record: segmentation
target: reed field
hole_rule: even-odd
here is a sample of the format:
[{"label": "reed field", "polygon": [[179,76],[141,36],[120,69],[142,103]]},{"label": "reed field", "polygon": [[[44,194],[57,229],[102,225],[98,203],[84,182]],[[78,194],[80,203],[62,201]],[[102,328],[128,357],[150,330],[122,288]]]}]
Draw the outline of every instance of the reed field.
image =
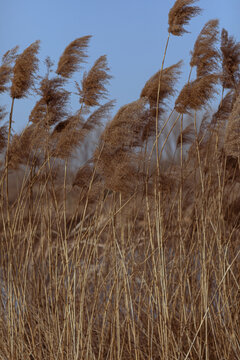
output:
[{"label": "reed field", "polygon": [[[0,360],[126,360],[240,360],[240,43],[225,29],[221,29],[217,19],[209,20],[199,32],[196,42],[192,46],[189,73],[181,90],[176,90],[181,74],[182,60],[176,57],[168,68],[164,66],[169,42],[174,37],[180,37],[191,28],[191,19],[201,13],[196,0],[176,0],[168,15],[168,38],[159,68],[139,91],[139,98],[123,107],[112,117],[114,101],[109,100],[107,87],[111,79],[106,55],[99,57],[93,65],[88,64],[87,53],[91,36],[83,36],[74,40],[64,49],[56,67],[47,57],[43,74],[39,70],[39,41],[34,42],[22,51],[15,47],[3,55],[0,67],[0,93],[8,92],[12,107],[0,107],[1,194],[0,208]],[[24,100],[30,93],[34,93],[37,101],[30,114],[28,123],[21,133],[14,133],[13,128],[15,102]],[[74,85],[80,106],[74,114],[68,105],[71,94],[67,87],[75,73],[80,74],[82,80]],[[86,143],[92,139],[92,153],[87,157]],[[209,107],[214,101],[217,105],[214,111]],[[78,161],[79,153],[84,161]]]}]

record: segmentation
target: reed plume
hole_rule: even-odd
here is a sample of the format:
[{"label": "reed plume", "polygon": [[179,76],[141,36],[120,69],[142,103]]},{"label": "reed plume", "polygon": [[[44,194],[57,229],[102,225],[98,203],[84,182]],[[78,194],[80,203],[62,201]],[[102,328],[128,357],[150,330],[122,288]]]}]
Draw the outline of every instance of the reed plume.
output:
[{"label": "reed plume", "polygon": [[[73,182],[73,186],[77,186],[81,188],[85,188],[88,189],[90,182],[93,176],[93,167],[91,163],[91,159],[90,161],[87,161],[87,163],[80,167],[77,172]],[[96,175],[93,177],[95,178],[98,176]]]},{"label": "reed plume", "polygon": [[180,36],[187,32],[184,26],[188,24],[192,17],[196,16],[197,15],[201,12],[200,8],[196,6],[190,6],[193,4],[197,2],[199,0],[176,0],[172,8],[170,9],[168,17],[168,22],[169,26],[168,30],[171,34],[176,36]]},{"label": "reed plume", "polygon": [[51,136],[53,144],[52,156],[60,158],[65,159],[69,158],[70,156],[77,147],[81,145],[91,131],[102,125],[102,120],[107,117],[114,105],[114,101],[110,101],[103,105],[98,108],[85,120],[81,113],[81,110],[74,115],[67,118],[66,120],[62,121],[56,125]]},{"label": "reed plume", "polygon": [[18,56],[13,69],[13,76],[11,90],[11,98],[18,99],[23,98],[27,96],[30,89],[33,86],[35,78],[35,74],[38,69],[38,61],[37,54],[39,50],[39,45],[40,41],[36,41],[23,51],[23,53]]},{"label": "reed plume", "polygon": [[[149,102],[151,110],[152,109],[156,108],[157,100],[158,102],[159,110],[163,111],[164,110],[163,106],[164,100],[171,96],[175,94],[175,90],[174,86],[175,86],[180,74],[181,74],[180,68],[182,64],[182,61],[179,62],[171,66],[159,71],[152,76],[146,83],[141,92],[140,98],[147,98]],[[159,79],[161,75],[161,85],[159,94],[158,95]]]},{"label": "reed plume", "polygon": [[80,64],[85,62],[85,60],[87,57],[86,50],[88,47],[91,36],[86,36],[76,39],[69,44],[64,51],[59,60],[58,65],[56,72],[59,75],[65,78],[70,78],[75,71],[79,70],[80,66]]},{"label": "reed plume", "polygon": [[233,36],[229,36],[227,31],[223,28],[221,35],[221,43],[222,65],[222,82],[223,88],[232,89],[236,89],[239,84],[240,80],[240,73],[239,69],[240,61],[240,42],[236,42]]},{"label": "reed plume", "polygon": [[38,163],[38,158],[41,157],[42,149],[44,148],[45,138],[46,136],[45,129],[39,125],[31,124],[24,129],[20,134],[15,134],[12,139],[9,149],[9,167],[16,169],[21,165],[27,165],[31,166]]},{"label": "reed plume", "polygon": [[221,101],[216,112],[213,115],[211,121],[211,125],[213,126],[219,123],[219,122],[227,124],[227,120],[228,120],[233,108],[234,102],[236,101],[236,97],[234,92],[231,89],[224,97]]},{"label": "reed plume", "polygon": [[112,120],[106,127],[100,139],[100,143],[94,154],[95,163],[98,171],[104,179],[106,186],[112,190],[126,192],[133,192],[139,181],[138,165],[140,160],[138,151],[143,145],[142,139],[145,128],[148,123],[151,116],[148,105],[148,98],[143,97],[138,100],[124,106],[119,110]]},{"label": "reed plume", "polygon": [[178,113],[185,114],[189,113],[190,110],[200,110],[205,107],[206,107],[209,100],[214,97],[217,92],[216,86],[219,80],[219,76],[215,74],[210,74],[203,77],[198,78],[195,80],[186,84],[184,86],[175,102],[175,109]]},{"label": "reed plume", "polygon": [[0,127],[0,153],[5,149],[7,142],[7,126],[5,125],[1,126]]},{"label": "reed plume", "polygon": [[105,146],[116,148],[120,148],[130,149],[133,147],[142,147],[142,133],[145,127],[148,122],[149,116],[149,110],[147,107],[148,98],[143,97],[135,101],[120,108],[120,109],[114,117],[112,121],[107,125],[101,137],[105,144]]},{"label": "reed plume", "polygon": [[229,117],[226,132],[224,144],[225,151],[227,155],[231,156],[236,157],[238,158],[240,154],[240,128],[239,124],[240,114],[240,96],[239,94],[235,102],[231,113]]},{"label": "reed plume", "polygon": [[176,148],[177,148],[184,145],[191,144],[194,142],[195,138],[195,133],[194,124],[192,123],[190,123],[179,135],[176,142]]},{"label": "reed plume", "polygon": [[213,72],[218,70],[219,66],[219,52],[216,45],[218,38],[219,31],[218,28],[219,20],[215,19],[216,20],[211,20],[206,23],[200,33],[195,43],[193,51],[191,53],[191,59],[190,63],[191,67],[196,66],[197,70],[197,77],[201,77],[212,73]]},{"label": "reed plume", "polygon": [[16,60],[18,48],[18,46],[17,46],[12,49],[7,51],[3,56],[2,58],[2,62],[0,68],[0,94],[8,90],[7,83],[11,80],[12,68],[12,63]]},{"label": "reed plume", "polygon": [[107,65],[107,59],[105,55],[98,58],[91,69],[87,72],[84,73],[83,78],[81,84],[81,88],[76,82],[76,85],[80,99],[79,101],[84,104],[88,106],[95,106],[99,105],[100,98],[105,98],[107,94],[106,85],[111,77],[108,73],[109,69]]},{"label": "reed plume", "polygon": [[139,158],[138,154],[132,152],[125,148],[120,146],[118,147],[109,146],[107,143],[101,141],[94,153],[94,160],[97,172],[103,180],[106,188],[115,191],[123,193],[133,193],[136,189],[139,184],[140,176],[141,176],[138,170]]},{"label": "reed plume", "polygon": [[[3,151],[7,144],[7,127],[6,125],[2,125],[1,127],[0,125],[0,154]],[[4,119],[6,115],[5,108],[5,107],[0,106],[0,122]]]},{"label": "reed plume", "polygon": [[2,121],[5,117],[7,113],[6,114],[5,107],[1,106],[0,107],[0,121]]},{"label": "reed plume", "polygon": [[65,80],[61,78],[57,77],[50,79],[46,75],[46,77],[42,79],[38,92],[41,97],[39,101],[36,104],[31,112],[29,119],[34,124],[41,123],[49,127],[61,121],[67,114],[67,108],[69,97],[69,93],[63,87]]}]

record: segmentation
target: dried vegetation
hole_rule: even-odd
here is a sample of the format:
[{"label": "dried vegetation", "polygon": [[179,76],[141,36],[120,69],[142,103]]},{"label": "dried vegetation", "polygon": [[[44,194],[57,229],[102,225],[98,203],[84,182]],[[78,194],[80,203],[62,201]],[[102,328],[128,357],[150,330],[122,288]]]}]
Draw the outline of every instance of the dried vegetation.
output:
[{"label": "dried vegetation", "polygon": [[[239,132],[240,110],[240,44],[223,29],[220,37],[218,20],[211,20],[202,28],[191,53],[189,78],[180,93],[176,94],[176,83],[180,75],[181,62],[162,69],[149,79],[140,93],[139,99],[122,107],[103,130],[91,158],[77,169],[72,165],[74,156],[91,132],[100,128],[113,108],[114,101],[102,102],[107,96],[106,86],[110,78],[106,56],[101,56],[76,84],[79,107],[75,113],[69,112],[69,93],[65,88],[75,72],[85,67],[90,35],[77,39],[67,46],[54,72],[51,60],[46,58],[46,75],[37,77],[39,41],[35,42],[19,55],[17,46],[3,56],[0,68],[0,92],[10,91],[12,105],[8,123],[0,126],[0,151],[4,156],[1,164],[0,277],[0,358],[21,360],[64,359],[147,359],[238,360],[240,356],[240,190],[240,147]],[[169,14],[169,36],[180,36],[187,32],[184,27],[200,10],[193,0],[176,0]],[[31,89],[39,97],[29,117],[29,123],[20,134],[13,134],[12,127],[14,100],[26,97]],[[209,100],[222,93],[217,111],[212,115],[209,110]],[[175,140],[175,151],[171,158],[166,157],[170,137]],[[167,114],[166,100],[177,96],[171,115]],[[191,79],[191,69],[196,67],[196,79]],[[0,121],[4,119],[5,109],[0,107]]]}]

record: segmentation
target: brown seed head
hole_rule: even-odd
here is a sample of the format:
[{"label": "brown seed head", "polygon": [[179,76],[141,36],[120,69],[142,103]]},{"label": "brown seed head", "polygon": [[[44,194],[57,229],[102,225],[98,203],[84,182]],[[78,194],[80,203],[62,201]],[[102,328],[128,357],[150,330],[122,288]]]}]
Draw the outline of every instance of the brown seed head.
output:
[{"label": "brown seed head", "polygon": [[10,80],[10,79],[12,72],[12,62],[15,61],[15,60],[17,56],[16,54],[18,50],[18,46],[16,46],[16,47],[10,50],[9,50],[3,55],[2,60],[2,64],[0,67],[0,94],[8,90],[8,87],[6,85]]},{"label": "brown seed head", "polygon": [[183,145],[192,144],[194,142],[195,138],[195,133],[194,124],[192,123],[190,123],[182,132],[178,137],[177,139],[176,146],[177,148],[181,146],[181,144]]},{"label": "brown seed head", "polygon": [[218,109],[214,114],[212,117],[211,123],[213,126],[218,123],[221,122],[222,122],[226,123],[232,111],[234,103],[236,99],[235,94],[234,95],[233,91],[229,91],[224,97],[219,105]]},{"label": "brown seed head", "polygon": [[240,81],[240,73],[239,69],[240,61],[240,42],[236,42],[232,36],[228,36],[228,32],[223,28],[221,35],[221,42],[222,64],[222,83],[224,88],[232,89],[236,88],[236,84]]},{"label": "brown seed head", "polygon": [[38,69],[38,60],[36,56],[39,50],[39,41],[36,41],[23,51],[23,53],[19,55],[15,63],[13,70],[13,76],[11,90],[11,97],[17,99],[21,98],[26,97],[31,87],[33,86],[35,73]]},{"label": "brown seed head", "polygon": [[149,101],[151,108],[156,108],[156,105],[158,96],[159,78],[160,80],[159,104],[159,109],[164,110],[160,107],[163,105],[163,101],[170,96],[174,95],[175,91],[174,87],[178,78],[181,73],[180,68],[182,64],[182,61],[179,62],[169,67],[159,71],[150,78],[146,83],[140,94],[140,98],[146,97]]},{"label": "brown seed head", "polygon": [[84,63],[87,56],[86,52],[91,36],[84,36],[73,41],[67,46],[59,60],[58,65],[58,67],[56,73],[66,78],[70,78],[74,72],[78,70],[82,62],[83,63]]},{"label": "brown seed head", "polygon": [[19,135],[17,134],[13,136],[10,146],[9,151],[9,162],[11,168],[18,168],[19,165],[24,164],[29,164],[36,160],[41,151],[44,147],[45,131],[43,127],[33,124],[31,124],[24,129]]},{"label": "brown seed head", "polygon": [[82,144],[88,134],[102,124],[101,123],[102,119],[104,119],[115,104],[111,101],[101,106],[90,115],[85,122],[80,112],[73,116],[71,116],[66,120],[62,121],[55,127],[51,137],[52,137],[53,149],[53,156],[64,159],[68,158],[73,152],[76,148]]},{"label": "brown seed head", "polygon": [[114,117],[112,121],[107,125],[102,135],[104,143],[112,147],[120,147],[129,149],[133,147],[142,146],[142,134],[145,127],[148,122],[149,118],[149,110],[147,107],[148,98],[140,98],[140,99],[124,106],[120,108],[120,109]]},{"label": "brown seed head", "polygon": [[201,77],[209,74],[218,69],[219,53],[216,44],[218,40],[218,32],[219,34],[218,28],[219,20],[209,20],[205,25],[201,31],[195,43],[193,52],[191,52],[192,57],[191,58],[190,64],[192,67],[197,66],[197,77]]},{"label": "brown seed head", "polygon": [[219,76],[214,74],[211,74],[204,76],[186,84],[181,91],[175,103],[175,110],[179,113],[185,114],[189,113],[189,110],[199,110],[205,107],[208,101],[217,93],[216,86],[219,80]]},{"label": "brown seed head", "polygon": [[46,126],[50,126],[54,125],[62,120],[67,114],[66,109],[68,102],[69,97],[69,93],[63,88],[64,81],[65,80],[57,77],[49,80],[46,76],[41,82],[39,91],[41,98],[36,104],[31,113],[29,119],[33,123],[38,123],[43,122]]},{"label": "brown seed head", "polygon": [[224,144],[225,151],[227,155],[235,157],[239,157],[240,153],[240,95],[239,95],[234,105],[231,113],[229,117],[227,127],[225,139]]},{"label": "brown seed head", "polygon": [[174,5],[170,10],[168,17],[168,22],[169,26],[168,31],[172,34],[177,36],[181,36],[183,34],[187,32],[184,28],[183,26],[187,24],[188,24],[192,17],[196,16],[197,15],[201,12],[200,8],[196,6],[190,6],[199,0],[176,0]]},{"label": "brown seed head", "polygon": [[4,125],[0,127],[0,153],[3,151],[7,144],[7,140],[8,134],[7,127],[8,126]]},{"label": "brown seed head", "polygon": [[80,97],[80,102],[88,106],[94,106],[99,105],[100,98],[106,98],[107,92],[105,85],[106,85],[111,77],[108,73],[109,69],[107,65],[107,59],[105,55],[97,59],[93,66],[88,73],[85,73],[81,84],[82,88],[77,85],[78,92]]}]

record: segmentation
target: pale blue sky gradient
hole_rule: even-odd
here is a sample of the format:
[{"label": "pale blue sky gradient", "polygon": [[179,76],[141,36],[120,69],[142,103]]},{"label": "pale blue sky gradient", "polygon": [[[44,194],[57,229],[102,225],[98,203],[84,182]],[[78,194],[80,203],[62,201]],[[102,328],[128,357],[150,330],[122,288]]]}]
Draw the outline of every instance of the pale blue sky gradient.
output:
[{"label": "pale blue sky gradient", "polygon": [[[92,35],[89,48],[89,64],[86,69],[90,67],[99,56],[106,54],[113,78],[109,86],[109,98],[117,100],[116,110],[121,106],[137,99],[146,81],[160,68],[167,35],[169,9],[173,6],[175,0],[123,0],[119,1],[109,0],[18,0],[7,0],[1,2],[0,23],[0,56],[16,45],[20,45],[20,52],[37,39],[41,40],[41,48],[39,54],[42,64],[47,55],[57,64],[59,58],[66,46],[76,38],[86,35]],[[192,49],[196,38],[204,24],[211,19],[218,18],[220,22],[220,28],[225,27],[239,42],[240,38],[239,14],[240,10],[240,0],[201,0],[197,3],[203,10],[201,15],[191,20],[190,25],[186,28],[192,33],[179,37],[171,37],[165,65],[168,66],[184,59],[183,73],[179,85],[183,85],[187,79],[189,68],[189,53]],[[28,99],[16,101],[14,112],[14,130],[19,131],[26,125],[29,114],[37,98],[32,97]],[[0,97],[1,106],[6,104],[9,111],[9,98],[7,94]],[[82,73],[77,73],[74,78],[80,82]]]}]

